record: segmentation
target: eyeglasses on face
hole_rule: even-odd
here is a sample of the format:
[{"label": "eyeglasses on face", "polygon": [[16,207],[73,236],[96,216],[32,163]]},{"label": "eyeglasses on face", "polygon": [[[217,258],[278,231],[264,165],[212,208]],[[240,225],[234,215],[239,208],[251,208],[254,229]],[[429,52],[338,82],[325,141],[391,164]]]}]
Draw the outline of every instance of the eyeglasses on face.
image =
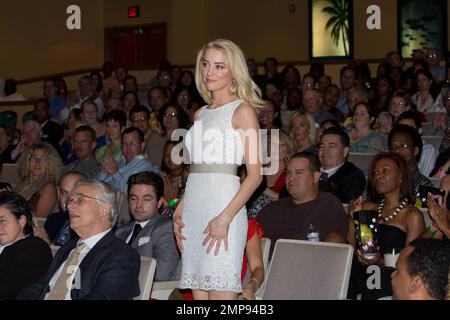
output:
[{"label": "eyeglasses on face", "polygon": [[389,151],[396,151],[404,149],[412,148],[414,147],[413,145],[403,144],[398,144],[400,145],[395,145],[389,146]]},{"label": "eyeglasses on face", "polygon": [[132,121],[135,122],[147,122],[147,118],[145,117],[135,117],[137,118],[133,118]]},{"label": "eyeglasses on face", "polygon": [[164,115],[164,117],[177,117],[177,113],[175,112],[165,112]]},{"label": "eyeglasses on face", "polygon": [[86,195],[81,193],[78,193],[72,197],[69,198],[67,202],[69,206],[70,205],[80,205],[86,202],[88,200],[86,199],[96,200],[102,202],[104,202],[104,200],[94,197]]},{"label": "eyeglasses on face", "polygon": [[135,146],[139,144],[139,141],[135,140],[133,141],[132,141],[128,143],[122,143],[123,148],[124,147],[129,146]]}]

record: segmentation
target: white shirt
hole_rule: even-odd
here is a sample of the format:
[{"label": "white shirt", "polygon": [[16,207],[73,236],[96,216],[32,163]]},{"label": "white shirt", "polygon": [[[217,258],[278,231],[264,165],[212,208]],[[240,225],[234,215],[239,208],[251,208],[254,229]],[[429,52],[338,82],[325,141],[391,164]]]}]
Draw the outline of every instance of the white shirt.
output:
[{"label": "white shirt", "polygon": [[[85,243],[86,247],[81,251],[78,261],[77,270],[78,267],[89,252],[107,233],[111,231],[111,228],[101,233],[95,235],[83,240],[80,239],[77,244],[81,242]],[[55,284],[60,274],[65,267],[66,262],[67,264],[67,260],[63,263],[62,263],[60,267],[56,272],[51,279],[49,283],[50,291]],[[72,283],[75,276],[78,273],[74,271],[68,280],[68,283]],[[68,290],[65,300],[71,300],[71,290]],[[43,300],[47,300],[47,298],[49,293],[48,292]],[[71,252],[76,249],[74,248]],[[70,256],[70,252],[68,256]]]},{"label": "white shirt", "polygon": [[324,172],[326,172],[328,174],[328,178],[329,178],[339,170],[345,163],[345,160],[344,162],[337,166],[332,168],[327,169],[321,168],[321,173]]},{"label": "white shirt", "polygon": [[[140,222],[135,222],[141,225],[142,229],[145,227],[150,220],[146,220],[148,221]],[[128,243],[132,236],[134,229],[134,224],[133,227],[131,231],[131,232],[127,238],[125,242]]]}]

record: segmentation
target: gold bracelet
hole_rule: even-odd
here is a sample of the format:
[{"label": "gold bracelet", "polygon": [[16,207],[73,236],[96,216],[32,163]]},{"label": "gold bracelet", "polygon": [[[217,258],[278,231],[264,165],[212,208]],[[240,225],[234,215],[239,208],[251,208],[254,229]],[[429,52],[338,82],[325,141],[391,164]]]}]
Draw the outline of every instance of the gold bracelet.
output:
[{"label": "gold bracelet", "polygon": [[259,279],[257,279],[253,277],[251,277],[248,282],[247,284],[248,284],[252,281],[256,282],[257,287],[255,288],[258,289],[260,285],[260,284],[258,280]]}]

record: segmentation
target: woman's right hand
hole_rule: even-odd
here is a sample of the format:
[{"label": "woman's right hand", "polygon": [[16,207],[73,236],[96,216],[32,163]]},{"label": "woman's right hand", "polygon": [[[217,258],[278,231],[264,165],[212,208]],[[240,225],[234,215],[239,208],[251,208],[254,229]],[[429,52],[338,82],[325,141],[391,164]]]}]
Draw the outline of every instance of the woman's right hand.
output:
[{"label": "woman's right hand", "polygon": [[177,245],[181,253],[185,249],[183,245],[182,240],[186,240],[186,237],[182,235],[181,229],[185,227],[185,225],[182,221],[182,209],[179,205],[174,213],[172,218],[173,220],[174,236],[175,235]]},{"label": "woman's right hand", "polygon": [[353,220],[353,213],[362,210],[363,201],[362,196],[360,196],[355,199],[349,201],[348,206],[348,214],[350,219]]}]

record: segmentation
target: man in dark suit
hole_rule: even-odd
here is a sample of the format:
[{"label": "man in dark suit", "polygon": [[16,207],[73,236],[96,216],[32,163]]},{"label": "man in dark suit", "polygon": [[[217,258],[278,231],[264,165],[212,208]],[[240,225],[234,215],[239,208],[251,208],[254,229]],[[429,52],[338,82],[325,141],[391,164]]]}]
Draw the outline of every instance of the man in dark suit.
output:
[{"label": "man in dark suit", "polygon": [[96,181],[80,180],[70,194],[68,204],[71,228],[78,234],[79,238],[74,238],[57,252],[47,274],[37,282],[20,292],[17,299],[60,300],[97,299],[130,299],[140,294],[139,283],[140,259],[138,253],[115,237],[111,229],[117,217],[116,193],[109,185]]},{"label": "man in dark suit", "polygon": [[347,161],[350,143],[348,135],[339,128],[332,127],[325,130],[321,136],[319,150],[319,156],[321,164],[321,174],[319,186],[321,191],[333,193],[336,197],[340,199],[342,203],[347,203],[351,200],[356,198],[363,193],[366,187],[366,181],[363,172],[352,163]]},{"label": "man in dark suit", "polygon": [[56,150],[60,151],[60,145],[59,143],[64,133],[63,127],[59,124],[51,120],[51,114],[49,101],[46,99],[40,99],[35,103],[34,110],[34,118],[41,126],[43,134],[42,140],[48,142],[54,146]]},{"label": "man in dark suit", "polygon": [[116,236],[126,242],[142,256],[155,258],[157,261],[155,280],[172,280],[177,279],[180,256],[176,244],[173,232],[173,226],[172,221],[158,213],[163,203],[164,184],[162,178],[157,174],[149,171],[145,171],[131,176],[128,181],[128,200],[131,214],[135,220],[119,228],[116,232]]}]

